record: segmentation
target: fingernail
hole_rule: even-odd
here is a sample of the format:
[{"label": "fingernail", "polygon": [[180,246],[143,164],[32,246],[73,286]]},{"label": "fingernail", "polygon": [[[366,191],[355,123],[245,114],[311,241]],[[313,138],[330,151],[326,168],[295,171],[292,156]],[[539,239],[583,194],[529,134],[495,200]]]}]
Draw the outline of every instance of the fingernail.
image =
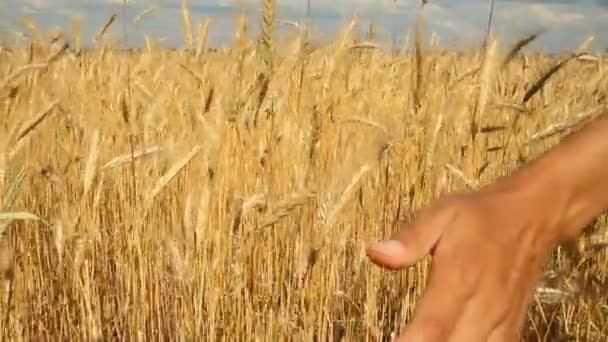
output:
[{"label": "fingernail", "polygon": [[396,240],[386,240],[388,241],[379,242],[374,244],[369,247],[369,250],[375,252],[393,256],[401,254],[404,252],[404,247],[402,243]]}]

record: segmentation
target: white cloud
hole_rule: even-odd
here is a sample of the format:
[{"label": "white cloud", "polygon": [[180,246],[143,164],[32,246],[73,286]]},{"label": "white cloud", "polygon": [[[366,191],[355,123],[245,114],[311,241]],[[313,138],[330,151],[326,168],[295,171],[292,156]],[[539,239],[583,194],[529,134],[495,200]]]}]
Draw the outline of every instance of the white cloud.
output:
[{"label": "white cloud", "polygon": [[24,0],[23,2],[24,8],[29,8],[33,10],[42,10],[51,8],[52,4],[52,2],[48,0]]},{"label": "white cloud", "polygon": [[[421,13],[427,20],[429,31],[437,32],[445,44],[454,41],[477,41],[484,35],[487,23],[488,0],[432,0],[421,9],[419,0],[311,0],[314,21],[325,29],[333,30],[339,29],[354,15],[359,15],[361,28],[373,17],[380,33],[386,36],[402,36],[410,30],[417,16]],[[596,44],[608,43],[608,38],[598,34],[608,31],[608,8],[596,5],[591,0],[566,3],[562,0],[547,0],[517,1],[503,0],[496,3],[494,27],[507,39],[518,38],[538,29],[548,29],[535,44],[576,46],[581,40],[581,36],[590,32],[598,33]],[[21,15],[31,15],[38,21],[52,25],[69,25],[69,16],[75,14],[88,19],[82,23],[92,27],[89,31],[95,31],[113,11],[120,10],[123,0],[0,0],[0,19],[7,18],[4,22],[11,22]],[[127,21],[152,4],[158,7],[157,15],[145,19],[139,32],[135,32],[133,36],[149,33],[166,35],[169,41],[180,43],[182,34],[181,17],[179,11],[181,0],[126,0],[129,8]],[[245,6],[251,15],[258,15],[260,8],[260,0],[188,0],[195,20],[207,15],[212,18],[212,31],[225,30],[216,34],[223,37],[230,36],[234,29],[232,12],[225,9]],[[278,8],[277,16],[282,19],[300,20],[306,12],[306,0],[277,0]]]},{"label": "white cloud", "polygon": [[572,24],[584,19],[584,14],[575,11],[569,6],[565,6],[541,4],[533,4],[526,6],[531,12],[532,16],[534,16],[544,24],[548,26],[552,26],[562,24]]}]

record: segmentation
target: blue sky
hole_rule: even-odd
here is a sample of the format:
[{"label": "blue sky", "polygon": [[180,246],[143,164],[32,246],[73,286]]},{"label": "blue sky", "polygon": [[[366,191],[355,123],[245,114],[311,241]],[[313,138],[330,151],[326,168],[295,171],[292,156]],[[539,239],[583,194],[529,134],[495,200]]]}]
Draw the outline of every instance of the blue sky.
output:
[{"label": "blue sky", "polygon": [[[424,8],[420,9],[420,0],[311,0],[312,20],[318,34],[329,39],[355,15],[359,17],[360,27],[363,31],[372,19],[376,22],[379,37],[386,45],[393,41],[400,42],[411,29],[416,17],[421,14],[427,19],[427,32],[436,32],[443,46],[460,47],[478,43],[484,34],[490,0],[431,0]],[[554,51],[575,49],[590,33],[596,36],[592,46],[596,50],[608,48],[608,0],[496,0],[495,31],[507,42],[542,29],[546,32],[534,43],[533,48]],[[23,16],[31,17],[43,28],[63,27],[70,30],[70,16],[77,16],[82,19],[86,42],[90,43],[93,35],[113,12],[122,15],[122,0],[0,0],[0,29],[20,28],[17,20]],[[142,43],[145,34],[161,39],[165,45],[180,46],[183,42],[183,28],[180,10],[181,0],[127,0],[126,14],[115,23],[111,32],[116,37],[121,37],[123,20],[128,24],[129,44],[137,45]],[[234,38],[236,16],[242,8],[256,20],[259,13],[261,0],[189,0],[194,25],[206,17],[211,18],[211,44],[229,46]],[[277,0],[279,19],[297,21],[305,18],[307,0]],[[144,19],[137,28],[133,24],[133,18],[150,6],[158,7],[156,11]],[[257,31],[257,21],[251,24],[252,31]]]}]

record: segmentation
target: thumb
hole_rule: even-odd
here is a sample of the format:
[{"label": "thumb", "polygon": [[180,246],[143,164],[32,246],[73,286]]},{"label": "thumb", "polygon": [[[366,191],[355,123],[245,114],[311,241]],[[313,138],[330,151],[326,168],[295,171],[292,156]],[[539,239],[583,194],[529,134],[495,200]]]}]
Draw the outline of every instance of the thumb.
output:
[{"label": "thumb", "polygon": [[414,264],[423,259],[426,255],[430,253],[439,240],[444,227],[431,217],[422,217],[409,224],[403,225],[400,231],[396,237],[392,239],[376,243],[368,247],[366,253],[370,260],[376,264],[387,269],[398,270]]}]

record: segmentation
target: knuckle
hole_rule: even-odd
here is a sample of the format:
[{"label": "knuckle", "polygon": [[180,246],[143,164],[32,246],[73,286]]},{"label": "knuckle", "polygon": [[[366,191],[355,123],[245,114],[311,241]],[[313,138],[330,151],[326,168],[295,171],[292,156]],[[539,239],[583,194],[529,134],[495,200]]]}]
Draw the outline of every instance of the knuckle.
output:
[{"label": "knuckle", "polygon": [[443,201],[439,203],[437,208],[440,216],[448,220],[457,220],[469,223],[476,223],[483,220],[486,210],[484,210],[482,201],[481,203],[478,198],[465,195],[458,194],[453,197],[447,198]]}]

